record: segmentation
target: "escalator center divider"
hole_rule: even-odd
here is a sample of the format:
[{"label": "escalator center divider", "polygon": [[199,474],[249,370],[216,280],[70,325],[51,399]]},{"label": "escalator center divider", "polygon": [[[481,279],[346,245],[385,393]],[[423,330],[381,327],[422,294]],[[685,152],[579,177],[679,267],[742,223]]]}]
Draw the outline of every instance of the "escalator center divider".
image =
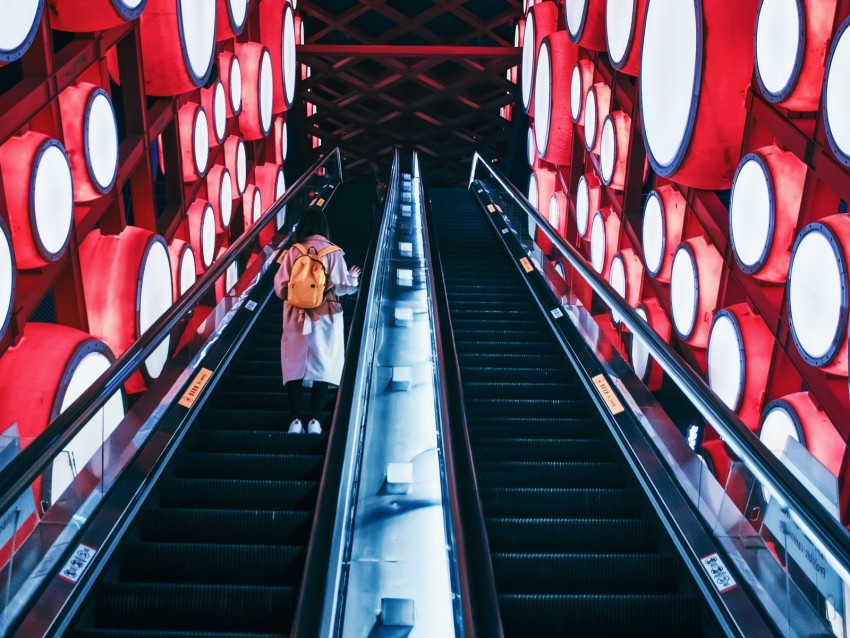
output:
[{"label": "escalator center divider", "polygon": [[[156,474],[133,505],[133,516],[123,516],[121,529],[111,532],[115,540],[99,550],[113,560],[91,566],[87,586],[81,589],[73,611],[63,622],[80,638],[180,636],[280,638],[286,634],[294,615],[315,505],[324,468],[327,435],[286,434],[285,392],[280,379],[280,339],[282,304],[272,293],[273,263],[244,301],[255,301],[257,306],[239,311],[208,357],[219,357],[210,383],[200,393],[187,425],[158,459],[150,460]],[[328,216],[336,238],[344,244],[350,265],[361,261],[370,232],[372,187],[347,186],[327,193]],[[187,417],[174,408],[164,421]]]},{"label": "escalator center divider", "polygon": [[576,359],[562,333],[553,331],[550,324],[565,319],[563,310],[549,290],[492,201],[476,201],[475,193],[448,189],[431,192],[461,376],[476,481],[479,490],[503,628],[506,636],[547,636],[620,635],[687,636],[714,635],[715,626],[700,601],[687,569],[677,560],[652,510],[612,435],[606,405],[581,376],[590,369],[589,358]]}]

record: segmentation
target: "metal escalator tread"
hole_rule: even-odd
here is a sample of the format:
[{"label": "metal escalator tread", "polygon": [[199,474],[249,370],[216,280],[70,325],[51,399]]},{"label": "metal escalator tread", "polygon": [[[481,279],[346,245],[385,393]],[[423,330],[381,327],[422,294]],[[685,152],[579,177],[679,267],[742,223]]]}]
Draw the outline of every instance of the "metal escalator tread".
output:
[{"label": "metal escalator tread", "polygon": [[505,636],[701,636],[700,601],[682,586],[680,568],[662,539],[659,523],[653,519],[632,474],[605,425],[522,280],[468,190],[432,189],[430,195],[461,375],[469,432]]},{"label": "metal escalator tread", "polygon": [[[80,638],[285,638],[293,619],[317,497],[328,435],[289,435],[285,391],[281,383],[279,339],[282,303],[272,296],[224,374],[159,484],[116,554],[103,581],[95,586],[73,634]],[[363,264],[370,236],[372,188],[347,185],[338,192],[328,210],[331,236],[342,244],[349,264]],[[336,393],[331,391],[322,423],[329,426]]]}]

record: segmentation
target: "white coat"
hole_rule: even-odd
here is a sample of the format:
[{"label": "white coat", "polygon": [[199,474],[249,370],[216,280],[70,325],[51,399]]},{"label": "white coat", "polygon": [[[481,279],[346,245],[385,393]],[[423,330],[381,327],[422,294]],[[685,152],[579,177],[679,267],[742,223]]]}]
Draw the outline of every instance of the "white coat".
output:
[{"label": "white coat", "polygon": [[[282,378],[284,383],[292,380],[305,379],[339,385],[344,361],[344,343],[342,307],[336,297],[356,292],[360,281],[348,272],[343,252],[339,250],[328,254],[323,257],[332,288],[322,305],[315,309],[307,310],[296,308],[284,300],[281,348]],[[291,249],[286,252],[274,281],[275,292],[280,299],[284,297],[293,262],[302,254],[297,250]],[[301,242],[307,248],[314,247],[318,252],[332,243],[321,235],[311,235]]]}]

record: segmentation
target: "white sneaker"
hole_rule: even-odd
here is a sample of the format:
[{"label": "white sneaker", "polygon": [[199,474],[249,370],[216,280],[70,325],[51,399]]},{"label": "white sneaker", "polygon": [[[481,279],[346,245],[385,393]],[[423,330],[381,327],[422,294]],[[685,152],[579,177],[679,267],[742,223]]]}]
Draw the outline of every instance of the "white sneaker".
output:
[{"label": "white sneaker", "polygon": [[322,434],[322,429],[320,423],[315,419],[311,419],[308,423],[307,428],[307,432],[310,434]]},{"label": "white sneaker", "polygon": [[289,434],[300,434],[304,433],[304,429],[302,423],[299,419],[294,419],[290,424],[288,431]]}]

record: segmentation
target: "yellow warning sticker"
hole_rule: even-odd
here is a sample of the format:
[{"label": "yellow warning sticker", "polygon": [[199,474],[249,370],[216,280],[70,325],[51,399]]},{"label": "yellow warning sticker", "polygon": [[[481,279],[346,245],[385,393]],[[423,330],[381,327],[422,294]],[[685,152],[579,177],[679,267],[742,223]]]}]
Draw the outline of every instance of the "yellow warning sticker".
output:
[{"label": "yellow warning sticker", "polygon": [[534,270],[534,266],[532,265],[530,261],[527,257],[522,257],[519,261],[526,273],[530,273]]},{"label": "yellow warning sticker", "polygon": [[323,206],[326,200],[324,198],[320,198],[317,200],[315,205],[320,207]]},{"label": "yellow warning sticker", "polygon": [[592,378],[592,380],[600,395],[603,399],[612,415],[618,414],[624,411],[624,407],[612,389],[604,375],[600,374]]},{"label": "yellow warning sticker", "polygon": [[203,389],[211,377],[212,371],[206,368],[201,368],[188,388],[179,401],[179,405],[188,408],[192,407]]},{"label": "yellow warning sticker", "polygon": [[492,204],[488,204],[487,207],[488,212],[492,213],[495,212],[496,208],[496,206],[495,206],[491,203]]}]

